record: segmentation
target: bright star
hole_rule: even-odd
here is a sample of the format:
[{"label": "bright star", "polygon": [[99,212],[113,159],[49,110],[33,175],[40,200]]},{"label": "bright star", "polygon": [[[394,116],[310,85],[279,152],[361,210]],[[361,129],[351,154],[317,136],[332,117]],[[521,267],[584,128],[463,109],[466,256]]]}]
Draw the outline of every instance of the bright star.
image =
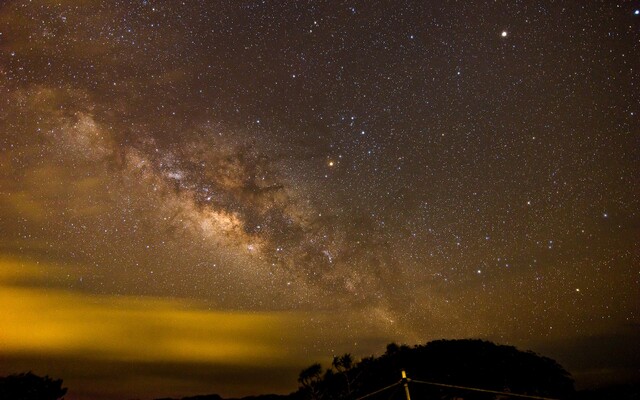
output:
[{"label": "bright star", "polygon": [[502,37],[507,37],[508,34],[507,31],[502,31],[501,34]]}]

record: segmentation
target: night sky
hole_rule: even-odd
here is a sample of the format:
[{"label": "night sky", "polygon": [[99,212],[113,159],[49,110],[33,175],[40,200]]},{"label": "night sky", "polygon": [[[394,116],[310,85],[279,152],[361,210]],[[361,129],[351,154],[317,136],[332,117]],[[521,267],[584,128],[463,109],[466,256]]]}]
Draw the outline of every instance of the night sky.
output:
[{"label": "night sky", "polygon": [[640,1],[246,1],[182,1],[4,0],[0,8],[0,375],[30,371],[64,379],[69,399],[121,399],[217,393],[227,396],[293,391],[301,368],[348,351],[358,357],[382,353],[388,342],[416,344],[442,338],[481,338],[536,351],[555,359],[573,373],[578,387],[638,379],[640,368],[640,121]]}]

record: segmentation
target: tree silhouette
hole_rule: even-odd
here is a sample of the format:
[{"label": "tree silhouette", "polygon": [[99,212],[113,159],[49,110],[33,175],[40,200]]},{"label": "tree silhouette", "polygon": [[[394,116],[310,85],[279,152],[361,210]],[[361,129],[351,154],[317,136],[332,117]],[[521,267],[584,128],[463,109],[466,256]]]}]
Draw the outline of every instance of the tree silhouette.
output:
[{"label": "tree silhouette", "polygon": [[[491,390],[557,398],[565,398],[571,396],[574,392],[573,382],[568,372],[553,360],[530,352],[523,352],[511,346],[504,346],[481,340],[439,340],[423,345],[411,347],[388,344],[386,353],[379,357],[368,357],[355,364],[349,354],[334,358],[332,365],[337,372],[330,370],[320,379],[321,369],[318,363],[304,371],[305,376],[313,376],[312,380],[306,379],[314,387],[313,397],[306,397],[316,399],[354,399],[400,381],[400,370],[404,369],[415,382],[410,384],[413,397],[419,398],[449,399],[458,397],[475,400],[493,399],[496,395],[436,387],[418,383],[418,381],[432,382]],[[389,399],[390,392],[371,397]]]},{"label": "tree silhouette", "polygon": [[342,356],[334,356],[333,360],[332,365],[337,371],[342,373],[343,372],[349,370],[353,365],[353,359],[351,355],[352,354],[346,353]]},{"label": "tree silhouette", "polygon": [[62,388],[62,379],[53,380],[47,376],[43,377],[37,376],[31,372],[12,375],[5,377],[0,377],[0,399],[5,400],[57,400],[66,394],[68,388]]},{"label": "tree silhouette", "polygon": [[300,372],[298,382],[302,385],[301,389],[302,395],[306,398],[314,400],[322,398],[322,394],[323,392],[320,387],[321,380],[322,368],[321,364],[315,363],[307,368]]},{"label": "tree silhouette", "polygon": [[[341,356],[334,356],[332,363],[332,368],[334,368],[344,381],[344,389],[341,397],[348,397],[352,394],[351,386],[353,377],[349,377],[349,372],[352,368],[354,366],[353,362],[353,358],[350,353],[346,353]],[[333,392],[340,393],[339,385],[332,385],[337,387],[333,389]],[[325,381],[335,381],[335,379],[332,379],[325,375]]]}]

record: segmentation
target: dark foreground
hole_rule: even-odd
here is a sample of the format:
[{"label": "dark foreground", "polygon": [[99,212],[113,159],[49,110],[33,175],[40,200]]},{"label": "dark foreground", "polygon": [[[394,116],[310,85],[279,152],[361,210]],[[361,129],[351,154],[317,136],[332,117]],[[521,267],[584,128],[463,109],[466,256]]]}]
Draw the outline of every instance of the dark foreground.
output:
[{"label": "dark foreground", "polygon": [[[403,345],[389,344],[384,354],[378,357],[367,357],[356,362],[349,353],[335,357],[328,369],[316,363],[301,371],[298,378],[299,389],[287,395],[263,395],[247,397],[240,399],[224,399],[216,394],[182,397],[181,400],[353,400],[366,396],[370,400],[405,400],[404,383],[407,383],[413,399],[482,400],[520,398],[511,395],[517,394],[545,399],[590,400],[640,400],[640,384],[619,385],[589,390],[575,391],[571,374],[554,360],[529,351],[521,351],[511,346],[497,345],[488,341],[468,340],[439,340],[411,347]],[[0,378],[0,400],[58,400],[67,394],[67,388],[62,387],[62,380],[36,376],[30,372]],[[406,371],[409,381],[400,380],[400,371]],[[156,400],[179,400],[171,398],[162,398]]]}]

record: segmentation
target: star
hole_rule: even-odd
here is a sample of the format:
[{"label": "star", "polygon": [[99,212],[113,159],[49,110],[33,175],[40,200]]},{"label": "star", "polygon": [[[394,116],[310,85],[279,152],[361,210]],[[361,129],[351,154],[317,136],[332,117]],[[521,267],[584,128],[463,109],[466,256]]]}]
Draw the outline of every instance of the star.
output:
[{"label": "star", "polygon": [[507,37],[508,33],[506,30],[503,30],[501,33],[501,37]]}]

